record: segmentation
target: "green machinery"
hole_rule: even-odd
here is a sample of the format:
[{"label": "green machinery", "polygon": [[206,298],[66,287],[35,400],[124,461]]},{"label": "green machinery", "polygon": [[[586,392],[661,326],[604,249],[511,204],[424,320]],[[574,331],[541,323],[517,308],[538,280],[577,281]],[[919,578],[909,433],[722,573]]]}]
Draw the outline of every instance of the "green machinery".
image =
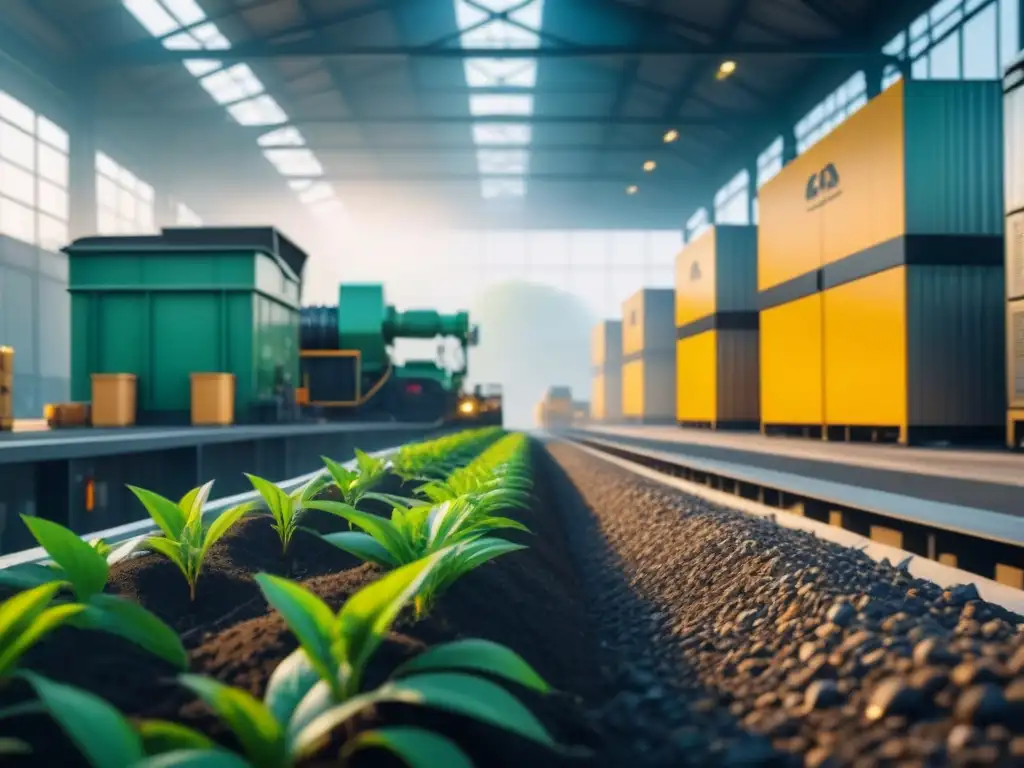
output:
[{"label": "green machinery", "polygon": [[[478,343],[478,329],[470,324],[468,312],[445,314],[430,310],[399,311],[385,303],[383,286],[379,284],[340,285],[338,306],[305,307],[301,310],[299,402],[306,406],[319,408],[333,416],[386,412],[398,420],[426,420],[444,417],[454,412],[465,376],[468,348]],[[393,365],[389,348],[397,339],[433,339],[438,337],[455,339],[460,343],[461,359],[457,368],[451,371],[434,360],[413,360],[401,366]]]}]

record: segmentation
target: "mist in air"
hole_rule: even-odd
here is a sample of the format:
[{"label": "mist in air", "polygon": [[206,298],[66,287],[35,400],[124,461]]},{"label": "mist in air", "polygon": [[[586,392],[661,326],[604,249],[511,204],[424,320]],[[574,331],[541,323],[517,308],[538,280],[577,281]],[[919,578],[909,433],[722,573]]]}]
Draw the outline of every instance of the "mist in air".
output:
[{"label": "mist in air", "polygon": [[575,400],[588,400],[590,388],[590,331],[598,319],[579,296],[552,287],[525,282],[514,281],[495,285],[479,293],[472,305],[471,316],[481,329],[480,345],[469,353],[469,371],[473,382],[498,382],[504,386],[505,425],[511,428],[532,427],[534,406],[549,385],[570,385]]}]

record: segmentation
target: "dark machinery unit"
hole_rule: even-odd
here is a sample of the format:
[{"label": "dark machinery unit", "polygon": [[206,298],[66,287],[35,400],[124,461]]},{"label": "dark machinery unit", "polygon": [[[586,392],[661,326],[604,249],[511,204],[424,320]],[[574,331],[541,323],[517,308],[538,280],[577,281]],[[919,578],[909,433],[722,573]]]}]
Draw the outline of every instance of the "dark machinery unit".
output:
[{"label": "dark machinery unit", "polygon": [[[478,329],[471,325],[467,312],[444,314],[431,310],[399,311],[385,303],[383,286],[379,284],[340,285],[338,305],[302,308],[300,325],[300,358],[301,384],[298,394],[300,404],[331,419],[368,418],[408,421],[457,417],[461,400],[468,348],[478,342]],[[399,366],[393,363],[389,348],[397,339],[433,339],[439,337],[456,339],[461,345],[461,361],[457,370],[448,370],[432,360],[413,360]]]}]

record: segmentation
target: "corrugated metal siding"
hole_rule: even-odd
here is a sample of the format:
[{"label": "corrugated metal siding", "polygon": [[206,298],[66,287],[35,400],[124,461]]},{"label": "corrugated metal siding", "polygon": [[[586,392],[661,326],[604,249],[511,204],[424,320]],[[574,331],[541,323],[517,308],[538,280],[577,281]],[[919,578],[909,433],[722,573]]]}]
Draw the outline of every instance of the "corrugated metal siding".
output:
[{"label": "corrugated metal siding", "polygon": [[759,421],[760,405],[759,378],[759,339],[757,330],[728,330],[717,332],[717,420],[722,421]]},{"label": "corrugated metal siding", "polygon": [[676,337],[675,316],[675,289],[645,289],[643,300],[643,351],[671,351],[674,360],[674,353]]},{"label": "corrugated metal siding", "polygon": [[1024,80],[1017,71],[1013,76],[1019,83],[1013,90],[1005,94],[1003,102],[1004,108],[1004,156],[1005,160],[1004,171],[1005,207],[1007,214],[1024,208]]},{"label": "corrugated metal siding", "polygon": [[1004,225],[1003,136],[1003,98],[1001,84],[993,81],[908,81],[905,88],[906,221],[908,234],[1002,234]]},{"label": "corrugated metal siding", "polygon": [[657,352],[643,354],[643,398],[642,415],[644,419],[662,421],[675,421],[676,409],[676,366],[674,345],[671,353]]},{"label": "corrugated metal siding", "polygon": [[1006,330],[1003,271],[1000,267],[944,266],[915,266],[907,269],[908,396],[909,426],[990,426],[1004,424],[1006,404]]},{"label": "corrugated metal siding", "polygon": [[758,311],[757,273],[757,226],[716,226],[716,310],[721,312]]},{"label": "corrugated metal siding", "polygon": [[44,403],[68,400],[70,372],[70,298],[67,292],[67,258],[62,254],[53,254],[28,244],[0,236],[0,344],[15,348],[14,409],[16,418],[40,418]]},{"label": "corrugated metal siding", "polygon": [[1009,361],[1008,365],[1009,393],[1012,408],[1024,408],[1024,301],[1012,302],[1008,305],[1008,337]]}]

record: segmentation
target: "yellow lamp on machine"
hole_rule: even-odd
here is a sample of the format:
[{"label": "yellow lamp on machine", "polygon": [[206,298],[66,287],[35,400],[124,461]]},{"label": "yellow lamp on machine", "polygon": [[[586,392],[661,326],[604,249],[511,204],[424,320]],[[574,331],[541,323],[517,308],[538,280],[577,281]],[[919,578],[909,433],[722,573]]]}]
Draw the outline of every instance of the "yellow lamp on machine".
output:
[{"label": "yellow lamp on machine", "polygon": [[477,407],[476,402],[472,399],[465,399],[460,402],[458,409],[461,414],[469,416],[475,414]]}]

